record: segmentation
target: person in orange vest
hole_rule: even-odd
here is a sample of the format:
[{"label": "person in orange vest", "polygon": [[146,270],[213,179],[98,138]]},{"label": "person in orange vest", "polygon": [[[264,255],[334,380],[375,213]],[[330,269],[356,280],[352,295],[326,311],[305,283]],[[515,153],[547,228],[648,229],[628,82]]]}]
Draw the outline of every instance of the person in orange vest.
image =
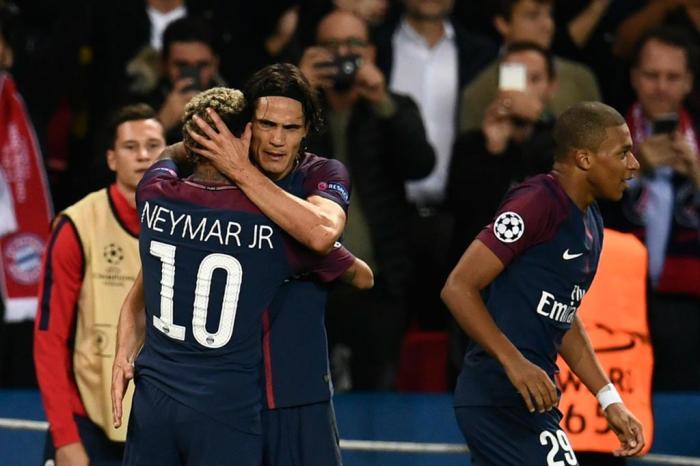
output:
[{"label": "person in orange vest", "polygon": [[[651,401],[651,388],[653,357],[646,314],[647,249],[634,235],[606,229],[597,274],[579,309],[580,316],[597,356],[612,382],[632,412],[636,414],[643,426],[647,441],[641,453],[646,453],[651,446],[654,428]],[[618,443],[616,436],[609,427],[596,399],[587,392],[579,379],[560,356],[558,363],[560,369],[557,380],[562,392],[559,408],[563,414],[562,426],[568,435],[582,465],[615,466],[627,464],[625,459],[609,455]]]}]

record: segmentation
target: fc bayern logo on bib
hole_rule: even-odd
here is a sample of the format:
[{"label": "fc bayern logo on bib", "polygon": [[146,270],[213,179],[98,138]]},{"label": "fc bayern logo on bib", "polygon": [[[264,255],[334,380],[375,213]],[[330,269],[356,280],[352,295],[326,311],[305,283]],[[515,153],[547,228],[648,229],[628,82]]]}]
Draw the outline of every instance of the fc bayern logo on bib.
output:
[{"label": "fc bayern logo on bib", "polygon": [[521,216],[514,212],[505,212],[498,216],[498,217],[494,223],[493,230],[496,237],[501,241],[505,243],[511,243],[520,239],[524,232],[524,222]]}]

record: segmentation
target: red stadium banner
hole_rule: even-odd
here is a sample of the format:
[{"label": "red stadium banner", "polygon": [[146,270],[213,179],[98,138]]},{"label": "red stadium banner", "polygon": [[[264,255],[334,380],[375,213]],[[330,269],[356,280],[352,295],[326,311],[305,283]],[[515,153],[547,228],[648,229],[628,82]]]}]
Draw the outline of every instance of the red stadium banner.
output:
[{"label": "red stadium banner", "polygon": [[0,288],[5,308],[5,320],[10,322],[33,319],[36,310],[38,282],[40,276],[42,255],[49,232],[53,209],[41,155],[34,130],[21,97],[18,93],[14,82],[9,74],[0,72],[0,209],[2,215],[0,222]]},{"label": "red stadium banner", "polygon": [[[644,454],[650,449],[654,430],[651,401],[651,381],[653,361],[646,316],[646,283],[647,255],[645,247],[635,236],[606,229],[598,270],[595,278],[578,311],[600,361],[628,407],[643,424],[646,442]],[[591,394],[560,357],[558,361],[560,372],[556,377],[563,392],[559,407],[563,414],[562,426],[569,437],[576,451],[601,452],[610,453],[619,447],[619,442],[615,434],[611,431],[595,397]]]}]

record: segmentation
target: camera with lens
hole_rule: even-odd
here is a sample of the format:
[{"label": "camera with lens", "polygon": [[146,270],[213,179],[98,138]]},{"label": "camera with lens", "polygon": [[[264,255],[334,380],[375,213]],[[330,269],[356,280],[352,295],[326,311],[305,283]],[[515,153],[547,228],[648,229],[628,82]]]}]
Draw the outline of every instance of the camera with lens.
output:
[{"label": "camera with lens", "polygon": [[354,83],[356,74],[359,68],[362,64],[362,59],[359,55],[353,54],[349,54],[345,55],[336,55],[332,61],[318,64],[316,66],[320,68],[327,67],[334,67],[337,71],[333,78],[334,82],[334,89],[340,91],[347,90],[351,88]]}]

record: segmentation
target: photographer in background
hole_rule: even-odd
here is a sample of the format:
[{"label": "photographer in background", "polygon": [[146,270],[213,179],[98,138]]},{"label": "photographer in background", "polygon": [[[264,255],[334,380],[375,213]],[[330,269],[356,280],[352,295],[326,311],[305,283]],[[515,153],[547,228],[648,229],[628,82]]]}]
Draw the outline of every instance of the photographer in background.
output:
[{"label": "photographer in background", "polygon": [[620,206],[612,207],[605,224],[634,231],[648,247],[650,292],[649,303],[649,322],[655,362],[653,384],[654,391],[679,390],[700,390],[700,339],[700,172],[700,135],[697,122],[683,104],[692,90],[694,73],[692,67],[697,61],[690,40],[682,31],[662,27],[647,32],[640,40],[635,52],[630,77],[637,100],[629,110],[626,118],[634,143],[634,152],[639,160],[643,175],[631,185]]},{"label": "photographer in background", "polygon": [[[326,110],[328,129],[325,134],[308,142],[310,151],[326,157],[338,159],[347,166],[352,176],[356,201],[351,204],[344,236],[344,244],[369,263],[375,271],[376,284],[373,290],[365,291],[337,288],[329,298],[328,328],[331,352],[350,353],[351,367],[334,370],[351,370],[350,378],[335,386],[339,389],[389,389],[393,382],[393,372],[403,328],[406,285],[412,266],[409,256],[408,237],[410,210],[406,200],[404,182],[427,176],[433,168],[435,155],[428,141],[418,108],[411,98],[388,91],[384,76],[375,64],[375,48],[369,41],[368,28],[363,20],[349,12],[335,11],[323,17],[317,28],[317,45],[304,51],[299,67],[313,86],[321,91]],[[337,347],[340,341],[346,348]]]},{"label": "photographer in background", "polygon": [[158,87],[145,98],[139,97],[157,110],[159,119],[165,128],[169,144],[180,141],[182,136],[180,123],[185,104],[200,91],[224,84],[219,75],[219,59],[215,51],[214,40],[211,30],[211,25],[204,20],[196,18],[182,18],[169,24],[163,34],[162,63],[163,77]]}]

